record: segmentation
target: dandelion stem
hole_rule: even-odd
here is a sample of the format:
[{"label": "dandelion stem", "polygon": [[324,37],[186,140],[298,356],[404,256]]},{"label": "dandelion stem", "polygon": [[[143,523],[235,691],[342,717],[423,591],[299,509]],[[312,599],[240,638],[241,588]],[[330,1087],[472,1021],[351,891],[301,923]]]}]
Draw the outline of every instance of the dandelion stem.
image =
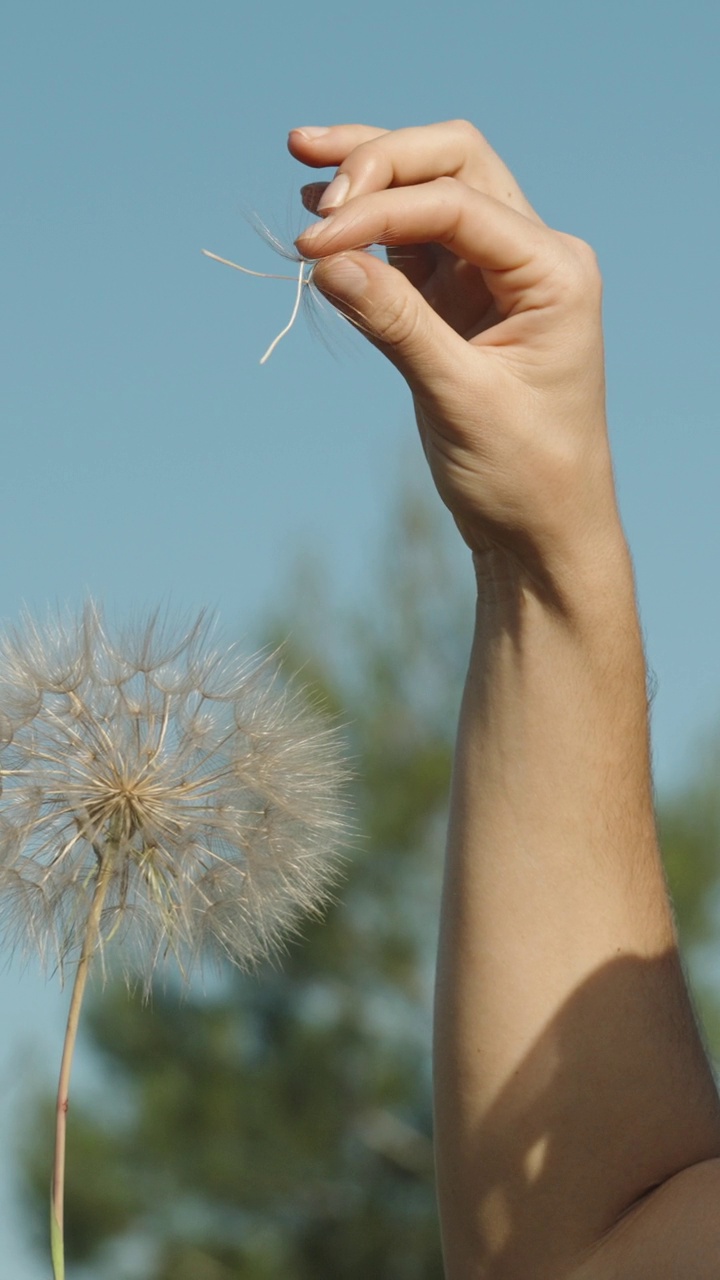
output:
[{"label": "dandelion stem", "polygon": [[303,286],[310,284],[311,270],[307,278],[304,273],[306,262],[302,257],[298,259],[299,267],[297,277],[255,271],[203,249],[202,253],[213,260],[249,275],[264,278],[288,280],[297,280],[297,290],[294,306],[291,317],[288,323],[276,337],[270,345],[260,360],[261,365],[265,364],[281,340],[293,326],[298,314],[302,298]]},{"label": "dandelion stem", "polygon": [[305,262],[301,259],[299,267],[296,298],[291,317],[288,323],[276,337],[270,345],[260,360],[261,365],[265,363],[271,355],[282,338],[287,334],[294,324],[298,314],[302,297],[303,286],[308,283],[304,275]]},{"label": "dandelion stem", "polygon": [[51,1195],[51,1235],[53,1268],[55,1280],[64,1280],[64,1197],[67,1115],[69,1104],[69,1084],[81,1010],[90,964],[97,947],[102,911],[115,868],[113,854],[117,847],[117,837],[109,836],[99,864],[91,906],[88,915],[84,938],[73,985],[62,1055],[57,1096],[55,1145]]}]

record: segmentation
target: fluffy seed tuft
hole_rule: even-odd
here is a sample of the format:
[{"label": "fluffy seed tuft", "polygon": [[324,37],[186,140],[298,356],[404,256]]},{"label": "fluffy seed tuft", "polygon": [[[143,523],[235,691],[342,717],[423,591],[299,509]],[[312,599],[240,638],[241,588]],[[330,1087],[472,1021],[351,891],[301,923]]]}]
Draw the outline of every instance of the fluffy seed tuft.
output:
[{"label": "fluffy seed tuft", "polygon": [[172,954],[184,975],[209,947],[244,967],[273,952],[302,913],[317,913],[326,900],[346,830],[342,800],[345,778],[336,731],[323,726],[274,675],[267,660],[248,662],[211,646],[211,625],[203,615],[178,634],[155,613],[138,626],[111,634],[98,607],[90,601],[77,618],[50,617],[44,626],[29,618],[0,640],[0,919],[10,943],[38,954],[52,968],[79,953],[101,867],[110,878],[100,920],[99,951],[117,933],[125,945],[126,965],[148,984],[159,961]]}]

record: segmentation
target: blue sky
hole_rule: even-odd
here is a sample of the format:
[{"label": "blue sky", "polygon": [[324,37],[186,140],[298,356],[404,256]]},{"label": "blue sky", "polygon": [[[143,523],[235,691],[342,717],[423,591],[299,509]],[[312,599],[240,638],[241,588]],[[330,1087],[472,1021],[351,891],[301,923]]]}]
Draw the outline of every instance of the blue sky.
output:
[{"label": "blue sky", "polygon": [[[119,614],[169,598],[180,607],[215,606],[229,636],[251,635],[265,609],[278,599],[299,546],[322,552],[339,591],[349,600],[361,592],[414,430],[403,384],[379,356],[329,318],[326,347],[302,320],[263,369],[257,359],[290,313],[292,285],[241,277],[201,258],[203,246],[262,270],[279,264],[242,217],[252,208],[282,233],[296,234],[304,222],[296,192],[303,175],[284,149],[289,127],[355,119],[394,127],[464,115],[480,126],[517,174],[543,218],[592,242],[604,268],[610,411],[621,506],[633,549],[650,660],[659,682],[653,722],[658,785],[673,786],[687,769],[696,736],[720,718],[719,445],[718,156],[720,10],[714,0],[646,5],[628,0],[514,0],[428,6],[369,1],[346,10],[323,0],[306,8],[220,2],[28,3],[6,0],[0,19],[2,329],[2,467],[0,471],[0,621],[15,619],[21,606],[80,600],[91,590]],[[4,1037],[0,1047],[0,1147],[7,1149],[15,1068],[38,1071],[57,1045],[65,998],[30,973],[0,976]],[[14,1280],[41,1280],[48,1267],[27,1253],[10,1202],[11,1170],[0,1163],[0,1255]]]}]

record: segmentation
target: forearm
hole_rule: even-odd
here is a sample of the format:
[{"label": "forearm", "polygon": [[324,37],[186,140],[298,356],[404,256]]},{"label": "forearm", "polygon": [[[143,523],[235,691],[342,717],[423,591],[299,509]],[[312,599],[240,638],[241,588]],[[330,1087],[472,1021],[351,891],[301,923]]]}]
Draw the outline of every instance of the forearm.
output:
[{"label": "forearm", "polygon": [[484,560],[477,623],[457,748],[439,958],[436,1016],[436,1120],[439,1186],[449,1280],[467,1277],[557,1277],[643,1193],[690,1163],[720,1152],[720,1129],[714,1095],[686,997],[654,831],[649,764],[645,671],[629,559],[619,530],[589,568],[578,564],[570,607],[559,608],[540,597],[498,554]]},{"label": "forearm", "polygon": [[[353,125],[292,133],[290,149],[312,167],[340,166],[322,201],[306,196],[323,220],[297,239],[301,253],[314,259],[313,281],[403,373],[412,392],[423,449],[435,482],[469,548],[484,562],[481,602],[457,751],[438,972],[436,1056],[438,1182],[449,1280],[579,1280],[578,1261],[600,1241],[582,1280],[686,1279],[687,1204],[701,1180],[705,1206],[694,1220],[713,1249],[707,1227],[719,1167],[690,1168],[720,1153],[718,1106],[685,991],[657,849],[652,812],[644,664],[629,561],[617,519],[605,424],[600,274],[589,245],[545,225],[486,140],[464,121],[393,132]],[[641,1235],[630,1233],[640,1214],[624,1217],[620,1252],[603,1234],[656,1183],[664,1189],[643,1201]],[[361,250],[374,242],[387,245],[394,268]],[[715,1250],[703,1274],[717,1270]]]}]

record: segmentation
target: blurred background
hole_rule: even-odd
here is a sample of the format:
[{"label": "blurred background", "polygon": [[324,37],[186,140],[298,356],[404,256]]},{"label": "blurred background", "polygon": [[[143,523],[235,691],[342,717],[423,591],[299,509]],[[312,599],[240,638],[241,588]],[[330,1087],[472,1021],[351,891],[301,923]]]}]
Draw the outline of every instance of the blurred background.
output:
[{"label": "blurred background", "polygon": [[[442,1274],[433,1201],[429,1088],[429,1026],[437,891],[452,737],[469,637],[472,579],[467,557],[422,473],[407,396],[397,375],[330,311],[303,316],[264,368],[257,361],[292,309],[293,285],[242,277],[200,256],[202,246],[261,271],[284,269],[244,216],[251,210],[289,241],[305,223],[296,191],[304,176],[284,148],[290,126],[356,120],[396,127],[462,115],[476,122],[507,161],[544,219],[593,243],[605,273],[610,414],[621,506],[633,550],[650,663],[657,682],[653,719],[656,780],[665,849],[687,957],[711,1048],[720,1053],[720,675],[720,522],[718,165],[720,11],[716,4],[571,0],[339,7],[317,0],[307,9],[234,3],[7,3],[0,14],[2,463],[0,467],[0,621],[93,593],[120,619],[156,603],[217,609],[224,635],[251,649],[280,639],[320,703],[343,720],[356,769],[357,842],[337,904],[277,966],[252,979],[220,972],[179,1001],[171,983],[145,1007],[112,984],[93,993],[74,1079],[69,1148],[68,1276],[130,1280],[439,1279]],[[48,1115],[68,995],[20,959],[0,974],[0,1257],[12,1280],[40,1280],[49,1273],[45,1228],[50,1132]]]}]

